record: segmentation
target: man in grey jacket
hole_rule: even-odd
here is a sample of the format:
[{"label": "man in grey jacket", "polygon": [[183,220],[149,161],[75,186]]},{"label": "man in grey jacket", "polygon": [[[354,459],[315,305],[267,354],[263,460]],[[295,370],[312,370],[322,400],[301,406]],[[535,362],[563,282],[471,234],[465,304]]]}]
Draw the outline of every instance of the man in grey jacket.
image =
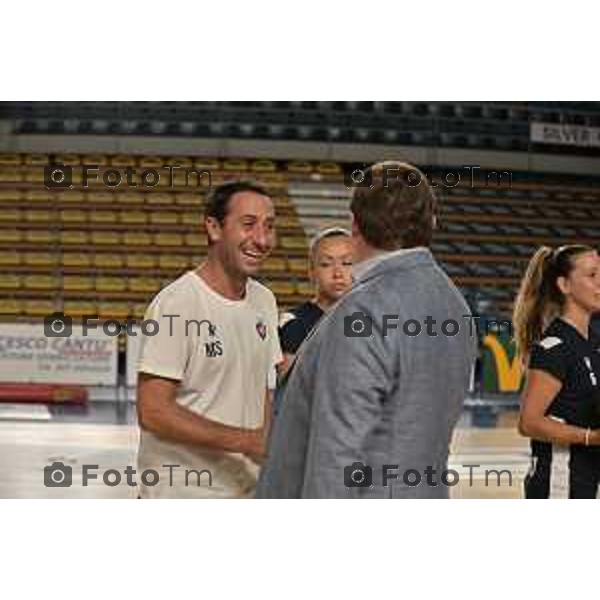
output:
[{"label": "man in grey jacket", "polygon": [[267,456],[256,493],[258,498],[446,498],[455,478],[447,470],[449,444],[465,399],[476,350],[476,336],[471,333],[470,312],[464,298],[433,258],[429,249],[435,221],[433,193],[420,170],[405,163],[380,163],[364,174],[371,187],[355,187],[351,204],[353,245],[357,264],[352,289],[334,306],[303,344],[283,383],[282,411],[273,424]]}]

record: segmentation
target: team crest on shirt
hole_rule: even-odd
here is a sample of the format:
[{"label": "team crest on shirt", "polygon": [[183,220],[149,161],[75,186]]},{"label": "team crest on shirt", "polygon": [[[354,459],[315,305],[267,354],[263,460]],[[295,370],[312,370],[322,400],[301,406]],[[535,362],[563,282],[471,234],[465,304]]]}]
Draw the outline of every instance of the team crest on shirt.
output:
[{"label": "team crest on shirt", "polygon": [[266,325],[262,319],[263,318],[259,318],[259,319],[256,323],[256,330],[259,336],[262,340],[265,340],[267,333],[267,329]]}]

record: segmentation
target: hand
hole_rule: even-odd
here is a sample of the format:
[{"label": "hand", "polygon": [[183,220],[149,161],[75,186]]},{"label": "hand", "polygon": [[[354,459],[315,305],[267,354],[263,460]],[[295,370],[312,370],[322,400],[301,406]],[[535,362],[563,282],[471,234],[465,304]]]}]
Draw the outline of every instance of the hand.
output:
[{"label": "hand", "polygon": [[244,455],[257,465],[261,465],[264,459],[266,450],[265,435],[265,430],[262,428],[251,430],[248,432],[246,442],[246,448],[244,452]]}]

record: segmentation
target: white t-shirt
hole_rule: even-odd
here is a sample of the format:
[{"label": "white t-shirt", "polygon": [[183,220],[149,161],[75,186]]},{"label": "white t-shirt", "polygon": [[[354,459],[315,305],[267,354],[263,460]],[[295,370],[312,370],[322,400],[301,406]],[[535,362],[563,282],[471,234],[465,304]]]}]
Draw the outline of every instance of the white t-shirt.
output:
[{"label": "white t-shirt", "polygon": [[[181,381],[176,400],[181,405],[196,413],[214,421],[235,427],[256,428],[263,426],[265,393],[275,366],[282,359],[277,330],[277,309],[275,297],[269,289],[252,279],[248,279],[245,298],[239,301],[229,300],[211,289],[196,272],[190,271],[163,289],[152,301],[145,315],[145,321],[154,320],[159,324],[158,333],[152,336],[142,334],[138,371]],[[201,497],[243,497],[252,495],[256,484],[258,467],[244,456],[160,439],[150,432],[141,430],[137,478],[142,497],[167,497],[178,498]],[[142,472],[152,468],[160,474],[157,485],[142,485]],[[186,478],[186,469],[198,472],[208,470],[203,474],[190,473]],[[156,476],[150,475],[144,482],[153,482]],[[181,465],[167,468],[163,465]]]}]

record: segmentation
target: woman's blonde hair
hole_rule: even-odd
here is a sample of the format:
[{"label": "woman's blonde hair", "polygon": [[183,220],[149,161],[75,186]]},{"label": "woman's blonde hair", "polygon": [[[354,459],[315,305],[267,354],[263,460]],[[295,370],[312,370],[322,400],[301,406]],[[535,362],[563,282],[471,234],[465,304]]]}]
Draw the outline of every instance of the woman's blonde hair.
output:
[{"label": "woman's blonde hair", "polygon": [[555,249],[545,246],[540,247],[531,259],[521,282],[515,303],[513,314],[513,326],[517,352],[525,363],[533,344],[540,340],[544,329],[552,318],[559,315],[564,303],[564,296],[557,284],[557,278],[562,277],[568,277],[574,266],[574,259],[581,254],[596,250],[590,246],[574,244],[560,247]]}]

